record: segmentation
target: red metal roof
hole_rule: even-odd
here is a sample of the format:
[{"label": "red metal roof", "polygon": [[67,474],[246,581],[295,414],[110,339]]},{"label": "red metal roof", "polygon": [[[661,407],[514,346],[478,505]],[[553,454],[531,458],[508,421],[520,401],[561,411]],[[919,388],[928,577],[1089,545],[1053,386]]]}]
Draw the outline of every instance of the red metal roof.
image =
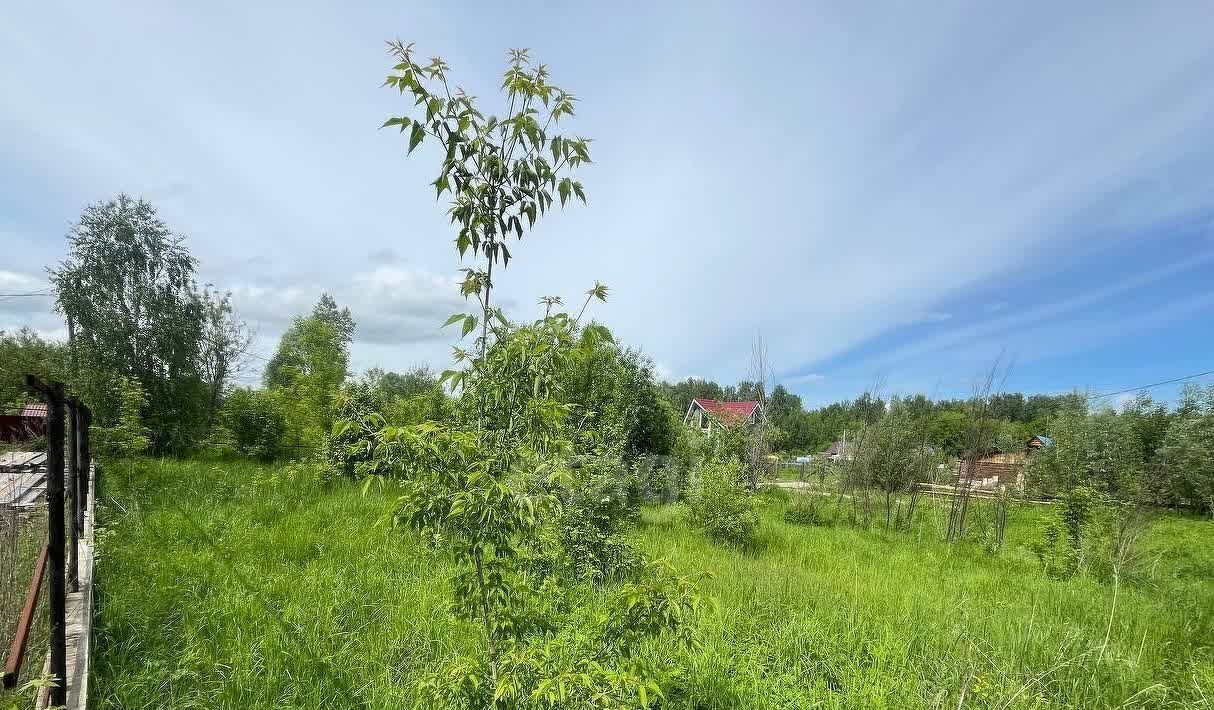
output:
[{"label": "red metal roof", "polygon": [[759,405],[759,401],[722,401],[696,398],[692,400],[711,415],[727,421],[748,419]]},{"label": "red metal roof", "polygon": [[19,416],[34,417],[43,417],[47,416],[48,410],[46,403],[29,403],[24,406]]}]

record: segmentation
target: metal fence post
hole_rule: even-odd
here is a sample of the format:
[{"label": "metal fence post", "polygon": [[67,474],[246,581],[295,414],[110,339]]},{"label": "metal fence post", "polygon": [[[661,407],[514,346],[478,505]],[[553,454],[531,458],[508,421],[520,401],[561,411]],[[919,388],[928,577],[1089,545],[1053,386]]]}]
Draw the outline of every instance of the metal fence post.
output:
[{"label": "metal fence post", "polygon": [[63,382],[44,383],[34,375],[27,375],[26,384],[29,389],[44,396],[48,406],[46,439],[47,443],[47,484],[46,491],[48,514],[48,551],[50,646],[50,672],[55,685],[50,691],[50,706],[63,706],[67,703],[66,640],[66,575],[64,555],[65,540],[64,497],[64,403],[65,403]]},{"label": "metal fence post", "polygon": [[70,502],[69,538],[67,542],[67,576],[72,592],[79,591],[79,575],[78,544],[82,527],[80,519],[80,505],[78,463],[78,410],[76,397],[65,398],[66,433],[65,438],[66,466],[64,471],[67,487],[67,497]]},{"label": "metal fence post", "polygon": [[84,530],[84,519],[89,500],[89,484],[92,473],[92,466],[90,444],[90,432],[92,415],[91,410],[87,405],[80,403],[78,409],[80,420],[79,455],[79,463],[80,469],[78,473],[80,480],[78,491],[81,497],[80,516],[80,529]]}]

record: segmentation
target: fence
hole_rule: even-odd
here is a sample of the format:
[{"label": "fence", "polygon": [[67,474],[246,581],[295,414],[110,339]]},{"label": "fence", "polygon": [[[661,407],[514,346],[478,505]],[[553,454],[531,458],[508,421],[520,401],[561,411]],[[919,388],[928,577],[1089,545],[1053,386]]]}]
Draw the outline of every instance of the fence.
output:
[{"label": "fence", "polygon": [[[81,551],[86,553],[85,583],[91,581],[91,488],[94,479],[90,447],[91,410],[75,398],[67,396],[61,382],[46,383],[33,376],[26,376],[26,387],[46,401],[48,409],[45,422],[45,454],[43,466],[30,466],[28,471],[17,471],[22,477],[13,477],[11,495],[5,495],[4,506],[32,505],[37,497],[37,486],[44,484],[47,537],[34,565],[34,571],[24,598],[4,667],[3,687],[10,690],[19,684],[44,586],[49,634],[46,668],[53,684],[39,697],[39,706],[68,706],[69,691],[77,698],[83,698],[81,686],[87,683],[88,618],[91,605],[91,589],[82,596]],[[76,597],[71,621],[85,619],[82,631],[78,623],[73,673],[69,673],[68,630],[69,623],[68,590]]]}]

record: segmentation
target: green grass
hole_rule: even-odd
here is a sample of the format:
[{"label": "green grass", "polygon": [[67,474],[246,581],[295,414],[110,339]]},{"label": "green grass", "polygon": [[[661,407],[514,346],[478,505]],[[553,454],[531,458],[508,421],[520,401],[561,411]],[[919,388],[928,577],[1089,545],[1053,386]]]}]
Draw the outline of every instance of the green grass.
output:
[{"label": "green grass", "polygon": [[[714,603],[701,622],[702,648],[677,660],[688,670],[669,693],[675,708],[958,708],[1026,708],[1209,707],[1214,695],[1214,523],[1169,516],[1155,524],[1143,545],[1152,560],[1146,580],[1115,588],[1091,579],[1045,579],[1027,546],[1039,533],[1044,508],[1016,509],[1003,552],[993,557],[977,545],[939,544],[940,509],[927,505],[914,534],[796,526],[782,522],[783,500],[771,495],[764,508],[762,538],[755,550],[741,551],[715,545],[685,524],[680,506],[646,508],[632,537],[638,546],[689,573],[711,571],[701,587]],[[388,494],[341,483],[321,487],[305,467],[264,467],[246,463],[145,461],[112,465],[104,473],[100,498],[104,534],[98,566],[94,708],[414,708],[413,681],[457,650],[476,645],[476,632],[454,621],[447,609],[449,564],[443,555],[427,550],[409,533],[380,524],[389,511]],[[657,643],[650,654],[678,653]]]},{"label": "green grass", "polygon": [[[46,511],[20,512],[12,508],[0,509],[0,658],[6,659],[16,633],[16,629],[38,558],[47,536]],[[33,693],[22,687],[29,681],[41,676],[43,660],[46,654],[49,626],[46,620],[46,593],[44,584],[27,643],[26,652],[20,672],[18,688],[10,691],[0,689],[0,709],[33,707]]]}]

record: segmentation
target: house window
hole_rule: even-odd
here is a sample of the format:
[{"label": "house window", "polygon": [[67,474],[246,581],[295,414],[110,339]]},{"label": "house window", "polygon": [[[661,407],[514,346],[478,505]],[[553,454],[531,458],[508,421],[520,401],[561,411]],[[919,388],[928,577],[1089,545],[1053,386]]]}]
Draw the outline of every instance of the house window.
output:
[{"label": "house window", "polygon": [[706,413],[702,411],[699,412],[700,423],[700,427],[702,431],[707,431],[710,427],[710,420]]}]

